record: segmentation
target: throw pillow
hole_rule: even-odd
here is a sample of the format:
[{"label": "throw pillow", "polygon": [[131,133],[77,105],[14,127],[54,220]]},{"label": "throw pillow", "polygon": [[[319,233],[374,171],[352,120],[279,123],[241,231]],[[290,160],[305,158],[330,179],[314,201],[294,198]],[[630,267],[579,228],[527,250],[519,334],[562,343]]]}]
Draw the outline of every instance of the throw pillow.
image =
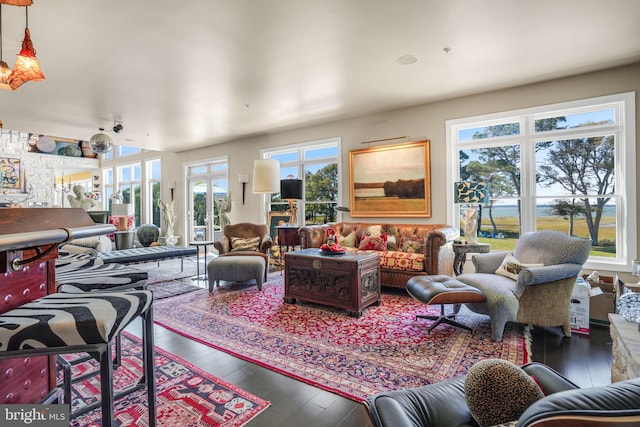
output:
[{"label": "throw pillow", "polygon": [[540,267],[545,265],[543,264],[525,264],[519,261],[511,254],[507,254],[507,255],[500,266],[494,273],[500,275],[516,280],[519,273],[523,268],[530,267]]},{"label": "throw pillow", "polygon": [[465,380],[464,389],[465,397],[471,414],[481,427],[492,426],[517,420],[531,404],[544,397],[542,392],[534,380],[527,375],[523,370],[514,364],[502,359],[485,359],[474,364],[470,369]]},{"label": "throw pillow", "polygon": [[363,231],[362,235],[362,239],[365,239],[367,237],[378,237],[382,235],[382,234],[386,234],[386,250],[398,250],[395,227],[388,225],[374,225],[368,227]]},{"label": "throw pillow", "polygon": [[424,240],[420,240],[402,239],[401,250],[408,253],[424,253]]},{"label": "throw pillow", "polygon": [[243,239],[245,238],[231,237],[231,251],[257,251],[259,246],[260,241],[260,237],[259,236],[251,238]]},{"label": "throw pillow", "polygon": [[359,244],[358,249],[363,250],[367,250],[386,251],[387,248],[386,233],[382,233],[380,236],[370,237],[364,237]]},{"label": "throw pillow", "polygon": [[352,231],[349,235],[345,236],[343,236],[339,235],[337,239],[337,243],[342,246],[347,247],[352,247],[352,248],[356,247],[356,239],[357,237],[355,231]]}]

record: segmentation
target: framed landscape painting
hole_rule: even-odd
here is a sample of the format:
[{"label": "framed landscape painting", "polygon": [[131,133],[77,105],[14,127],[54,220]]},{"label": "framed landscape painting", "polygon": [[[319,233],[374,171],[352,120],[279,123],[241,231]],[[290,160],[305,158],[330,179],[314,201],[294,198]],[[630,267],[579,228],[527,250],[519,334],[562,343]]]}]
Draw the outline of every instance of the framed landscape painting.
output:
[{"label": "framed landscape painting", "polygon": [[350,216],[357,217],[431,217],[430,162],[430,140],[412,142],[350,151],[349,163],[350,167]]}]

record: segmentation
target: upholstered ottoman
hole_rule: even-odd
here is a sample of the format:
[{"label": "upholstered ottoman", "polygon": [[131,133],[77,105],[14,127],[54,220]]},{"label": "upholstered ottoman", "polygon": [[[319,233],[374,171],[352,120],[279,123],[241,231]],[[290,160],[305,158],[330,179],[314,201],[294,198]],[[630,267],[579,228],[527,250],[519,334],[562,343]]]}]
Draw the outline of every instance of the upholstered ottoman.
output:
[{"label": "upholstered ottoman", "polygon": [[472,332],[471,328],[454,320],[455,314],[446,316],[444,310],[444,304],[454,304],[458,306],[454,309],[454,313],[457,313],[460,304],[467,303],[477,303],[485,301],[485,296],[479,289],[463,283],[451,277],[444,275],[427,275],[423,276],[416,276],[408,280],[406,288],[411,297],[427,305],[440,304],[440,316],[421,315],[417,315],[416,318],[425,318],[431,320],[437,320],[428,329],[429,332],[441,323],[449,324]]},{"label": "upholstered ottoman", "polygon": [[263,257],[259,256],[218,256],[209,261],[207,267],[209,291],[212,292],[215,284],[217,286],[220,280],[231,281],[243,281],[255,279],[259,290],[262,290],[263,278],[265,271],[266,263]]}]

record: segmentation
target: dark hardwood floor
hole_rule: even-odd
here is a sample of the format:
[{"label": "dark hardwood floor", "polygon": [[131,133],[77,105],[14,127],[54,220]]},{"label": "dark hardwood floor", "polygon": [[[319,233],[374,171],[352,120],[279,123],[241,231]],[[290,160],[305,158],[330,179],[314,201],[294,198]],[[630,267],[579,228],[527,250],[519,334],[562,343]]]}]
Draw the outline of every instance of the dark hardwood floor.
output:
[{"label": "dark hardwood floor", "polygon": [[[201,368],[237,386],[271,402],[271,406],[249,423],[249,427],[364,427],[372,425],[364,405],[314,387],[185,338],[175,333],[156,325],[154,344],[181,357]],[[575,334],[570,338],[563,337],[559,328],[543,328],[537,327],[532,330],[531,360],[544,363],[552,367],[580,386],[587,387],[609,384],[612,346],[608,327],[591,325],[589,336]],[[139,335],[138,321],[127,330]]]}]

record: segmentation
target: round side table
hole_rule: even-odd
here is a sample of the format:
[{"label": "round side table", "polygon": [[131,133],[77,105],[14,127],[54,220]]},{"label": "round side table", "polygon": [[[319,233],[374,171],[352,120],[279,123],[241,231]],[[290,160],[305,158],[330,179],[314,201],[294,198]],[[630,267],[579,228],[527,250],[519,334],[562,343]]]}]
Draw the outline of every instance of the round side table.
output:
[{"label": "round side table", "polygon": [[[196,257],[197,255],[197,276],[191,280],[207,280],[207,250],[208,246],[212,246],[214,243],[214,241],[193,241],[188,243],[191,246],[196,246],[197,250]],[[200,265],[199,261],[200,251],[200,247],[204,247],[204,275],[201,279],[200,272]]]},{"label": "round side table", "polygon": [[454,255],[453,270],[456,276],[461,274],[464,263],[466,259],[466,255],[469,253],[490,253],[491,245],[487,243],[470,244],[466,243],[454,243],[453,246]]}]

